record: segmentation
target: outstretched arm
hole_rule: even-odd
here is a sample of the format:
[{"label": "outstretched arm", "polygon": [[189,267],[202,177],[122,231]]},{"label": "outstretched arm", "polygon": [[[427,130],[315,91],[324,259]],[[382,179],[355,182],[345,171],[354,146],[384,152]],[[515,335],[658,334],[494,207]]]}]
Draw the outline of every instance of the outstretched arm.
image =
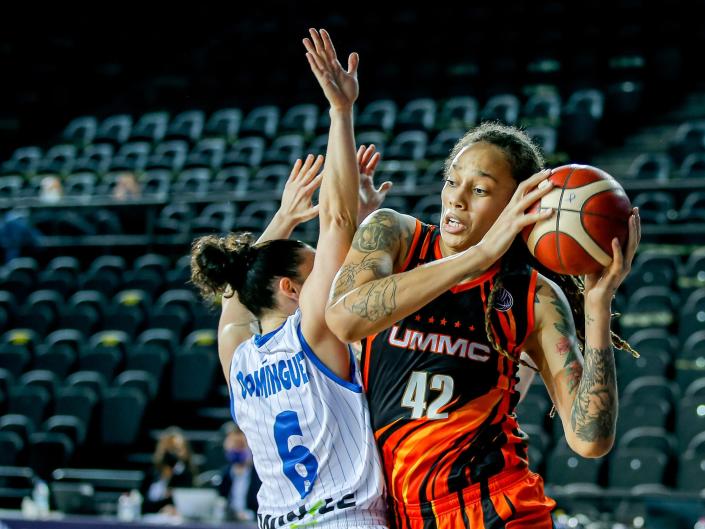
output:
[{"label": "outstretched arm", "polygon": [[617,288],[628,274],[640,237],[640,226],[636,209],[630,220],[630,234],[625,256],[618,243],[613,241],[613,263],[600,274],[586,277],[585,304],[585,346],[582,355],[577,344],[575,327],[570,306],[564,294],[556,284],[542,277],[538,280],[535,306],[538,327],[527,344],[527,349],[538,368],[560,416],[568,443],[574,451],[584,457],[600,457],[608,453],[614,442],[618,403],[615,365],[610,326],[611,320],[611,301]]},{"label": "outstretched arm", "polygon": [[[259,243],[276,239],[288,238],[296,226],[313,218],[318,214],[318,206],[312,205],[312,196],[320,185],[322,176],[320,172],[323,162],[321,157],[315,160],[310,154],[304,161],[297,160],[285,185],[282,195],[280,206],[272,220],[257,241]],[[256,332],[253,328],[257,323],[256,317],[239,301],[237,293],[228,291],[221,298],[221,313],[218,329],[218,343],[221,366],[227,379],[232,356],[238,345],[247,340]]]},{"label": "outstretched arm", "polygon": [[521,183],[509,203],[480,243],[464,251],[403,272],[398,272],[411,244],[416,221],[411,217],[386,209],[379,210],[368,217],[357,230],[350,250],[336,278],[326,314],[327,324],[342,341],[353,342],[386,329],[395,322],[415,312],[450,288],[464,280],[478,277],[500,258],[509,248],[517,234],[526,226],[553,214],[552,210],[531,214],[524,213],[528,207],[551,190],[551,184],[540,188],[535,187],[550,175],[550,171],[542,171]]},{"label": "outstretched arm", "polygon": [[302,289],[300,303],[302,317],[301,328],[304,337],[324,364],[341,378],[348,378],[350,371],[350,361],[347,346],[339,341],[329,330],[325,321],[326,294],[330,289],[333,279],[348,251],[357,223],[360,178],[353,129],[353,107],[358,95],[357,71],[359,59],[356,53],[349,54],[347,71],[341,66],[328,32],[310,29],[310,38],[303,39],[309,64],[330,105],[331,121],[324,173],[319,196],[319,218],[320,228],[316,255],[313,268]]}]

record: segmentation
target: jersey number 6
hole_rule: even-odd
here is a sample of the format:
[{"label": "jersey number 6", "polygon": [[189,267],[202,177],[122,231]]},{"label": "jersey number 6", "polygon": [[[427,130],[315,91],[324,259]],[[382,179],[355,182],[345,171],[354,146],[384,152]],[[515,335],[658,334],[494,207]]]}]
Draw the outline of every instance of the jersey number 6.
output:
[{"label": "jersey number 6", "polygon": [[283,473],[288,478],[299,493],[302,500],[310,493],[317,475],[318,463],[314,455],[304,445],[297,445],[289,449],[289,438],[295,435],[300,437],[302,433],[297,412],[289,410],[280,413],[276,416],[274,426],[274,436],[280,458],[283,464]]}]

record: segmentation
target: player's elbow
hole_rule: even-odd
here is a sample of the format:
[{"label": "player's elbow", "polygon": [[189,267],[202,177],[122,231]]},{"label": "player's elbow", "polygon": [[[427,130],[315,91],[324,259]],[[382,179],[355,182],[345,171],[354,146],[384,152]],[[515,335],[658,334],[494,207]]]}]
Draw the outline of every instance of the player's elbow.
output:
[{"label": "player's elbow", "polygon": [[331,229],[343,231],[348,231],[352,236],[357,228],[357,216],[353,212],[349,211],[342,207],[322,207],[319,211],[319,221],[321,230],[327,229]]},{"label": "player's elbow", "polygon": [[325,317],[326,323],[329,329],[341,342],[350,343],[357,341],[361,338],[351,324],[348,318],[346,318],[344,313],[345,309],[342,306],[342,302],[336,302],[328,306],[325,313]]},{"label": "player's elbow", "polygon": [[609,436],[611,437],[597,439],[597,440],[588,442],[582,441],[569,440],[569,445],[575,453],[584,458],[590,459],[603,457],[610,452],[614,444],[614,436]]}]

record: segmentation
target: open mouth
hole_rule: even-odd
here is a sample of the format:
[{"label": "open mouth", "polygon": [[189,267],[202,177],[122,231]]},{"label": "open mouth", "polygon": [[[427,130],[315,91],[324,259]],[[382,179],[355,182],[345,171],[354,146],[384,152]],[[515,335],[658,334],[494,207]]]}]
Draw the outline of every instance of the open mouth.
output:
[{"label": "open mouth", "polygon": [[467,227],[459,218],[452,214],[445,214],[442,226],[444,230],[448,233],[453,234],[457,234],[465,230]]}]

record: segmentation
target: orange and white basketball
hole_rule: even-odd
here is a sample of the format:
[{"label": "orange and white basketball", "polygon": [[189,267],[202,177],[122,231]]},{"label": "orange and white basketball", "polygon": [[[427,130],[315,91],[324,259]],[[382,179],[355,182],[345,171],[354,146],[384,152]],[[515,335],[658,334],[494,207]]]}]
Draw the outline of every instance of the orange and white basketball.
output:
[{"label": "orange and white basketball", "polygon": [[612,260],[611,240],[616,236],[624,250],[628,236],[628,221],[631,214],[631,204],[622,186],[611,176],[603,170],[588,165],[566,165],[554,169],[550,178],[555,186],[553,190],[529,208],[528,213],[547,208],[555,208],[556,214],[524,229],[522,235],[529,249],[539,262],[551,270],[560,274],[579,275],[597,272],[610,264]]}]

